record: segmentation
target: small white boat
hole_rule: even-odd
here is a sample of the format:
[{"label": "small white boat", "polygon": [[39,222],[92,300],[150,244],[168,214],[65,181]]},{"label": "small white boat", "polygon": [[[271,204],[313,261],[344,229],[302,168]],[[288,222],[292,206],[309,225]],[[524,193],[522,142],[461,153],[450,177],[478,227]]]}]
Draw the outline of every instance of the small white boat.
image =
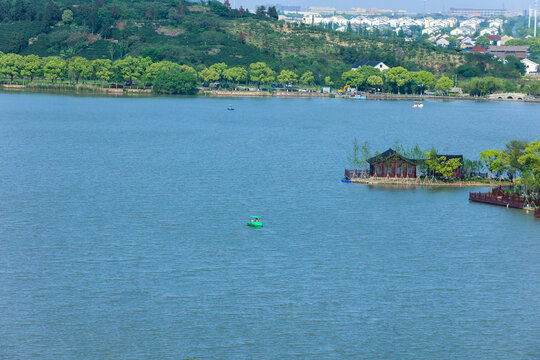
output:
[{"label": "small white boat", "polygon": [[416,102],[413,104],[413,108],[423,108],[424,104],[423,106],[423,103],[420,103]]}]

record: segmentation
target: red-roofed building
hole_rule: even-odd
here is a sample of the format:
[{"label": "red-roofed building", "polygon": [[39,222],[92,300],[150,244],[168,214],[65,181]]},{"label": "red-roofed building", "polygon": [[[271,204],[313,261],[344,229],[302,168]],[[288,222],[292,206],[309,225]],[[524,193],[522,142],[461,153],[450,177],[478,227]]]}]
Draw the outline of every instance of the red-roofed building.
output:
[{"label": "red-roofed building", "polygon": [[472,48],[466,51],[469,51],[467,52],[480,53],[487,53],[487,50],[480,46],[476,46]]},{"label": "red-roofed building", "polygon": [[485,37],[490,40],[491,45],[493,45],[500,46],[501,41],[501,37],[496,35],[489,35]]}]

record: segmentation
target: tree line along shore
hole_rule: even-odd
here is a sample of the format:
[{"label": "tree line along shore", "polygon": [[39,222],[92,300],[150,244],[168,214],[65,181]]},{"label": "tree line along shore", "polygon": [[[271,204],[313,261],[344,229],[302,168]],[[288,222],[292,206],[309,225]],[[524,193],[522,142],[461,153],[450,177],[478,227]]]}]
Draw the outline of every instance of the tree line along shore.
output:
[{"label": "tree line along shore", "polygon": [[[347,85],[358,91],[374,91],[389,94],[421,94],[427,91],[443,95],[456,87],[473,96],[483,96],[495,92],[519,92],[540,96],[539,80],[523,77],[523,65],[510,55],[505,62],[490,57],[426,45],[422,40],[408,41],[385,34],[359,34],[279,22],[275,7],[259,6],[256,12],[233,8],[229,1],[214,1],[193,2],[182,0],[88,0],[52,1],[0,0],[0,48],[7,56],[1,75],[7,84],[18,84],[35,88],[57,88],[59,84],[65,91],[74,88],[111,89],[126,88],[126,92],[135,91],[162,93],[194,93],[199,88],[206,89],[225,86],[232,90],[242,86],[254,89],[283,90],[332,88],[341,89]],[[378,73],[369,68],[350,69],[361,59],[382,61],[392,69]],[[31,65],[21,68],[13,55],[23,56]],[[35,55],[42,64],[35,69]],[[86,66],[81,58],[91,62],[91,66]],[[161,72],[174,73],[157,76]]]},{"label": "tree line along shore", "polygon": [[[113,61],[106,59],[89,60],[82,57],[75,57],[64,59],[58,56],[42,57],[36,55],[0,54],[0,80],[2,85],[21,85],[30,88],[45,88],[82,89],[84,84],[89,88],[126,89],[151,91],[157,94],[195,94],[200,88],[204,89],[274,91],[297,91],[301,87],[301,91],[319,91],[320,85],[316,84],[313,72],[309,71],[299,74],[294,71],[284,69],[278,72],[263,62],[252,63],[247,66],[229,66],[224,63],[217,63],[210,66],[197,69],[191,66],[168,61],[154,61],[149,57],[127,57]],[[424,70],[412,72],[400,66],[381,71],[369,65],[342,72],[340,79],[333,79],[328,75],[324,80],[324,86],[328,88],[344,87],[343,91],[365,91],[390,94],[423,94],[427,91],[437,95],[447,95],[455,86],[454,81],[446,76],[437,77],[431,72]],[[540,81],[511,82],[492,77],[470,79],[462,84],[463,91],[474,96],[481,96],[504,91],[519,91],[535,96],[540,94]]]}]

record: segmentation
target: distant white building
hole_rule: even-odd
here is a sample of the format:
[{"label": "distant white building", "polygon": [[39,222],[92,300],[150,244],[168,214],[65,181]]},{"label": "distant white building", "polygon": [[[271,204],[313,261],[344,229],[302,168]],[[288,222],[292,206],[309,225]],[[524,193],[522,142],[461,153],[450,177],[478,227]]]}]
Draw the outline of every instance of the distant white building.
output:
[{"label": "distant white building", "polygon": [[356,70],[361,67],[364,66],[370,66],[377,69],[381,71],[381,72],[385,70],[390,69],[390,67],[380,61],[363,60],[359,60],[352,69],[352,70]]},{"label": "distant white building", "polygon": [[467,36],[468,37],[465,37],[460,41],[461,45],[461,49],[472,48],[475,46],[475,42],[471,37]]},{"label": "distant white building", "polygon": [[528,74],[534,73],[538,72],[538,66],[540,65],[526,58],[519,61],[525,65],[525,73]]},{"label": "distant white building", "polygon": [[450,43],[446,38],[442,37],[441,37],[435,41],[435,44],[438,46],[446,48]]},{"label": "distant white building", "polygon": [[502,29],[504,21],[501,19],[493,19],[489,21],[489,27],[493,27],[495,28]]},{"label": "distant white building", "polygon": [[483,29],[480,32],[480,36],[491,35],[498,35],[499,33],[499,28],[491,27]]},{"label": "distant white building", "polygon": [[429,27],[430,28],[426,28],[422,30],[422,35],[426,34],[428,35],[432,35],[436,33],[437,29]]},{"label": "distant white building", "polygon": [[450,35],[454,36],[465,35],[473,35],[466,29],[468,28],[459,27],[450,31]]}]

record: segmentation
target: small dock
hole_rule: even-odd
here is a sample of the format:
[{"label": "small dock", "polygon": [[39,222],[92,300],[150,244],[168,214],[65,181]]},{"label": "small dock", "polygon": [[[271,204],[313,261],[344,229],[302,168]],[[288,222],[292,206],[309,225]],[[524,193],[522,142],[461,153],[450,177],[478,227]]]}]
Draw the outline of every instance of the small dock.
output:
[{"label": "small dock", "polygon": [[488,193],[479,193],[469,192],[469,201],[476,202],[485,203],[494,205],[503,206],[510,208],[524,209],[527,205],[527,201],[524,197],[508,194],[505,193],[503,189],[499,186]]}]

